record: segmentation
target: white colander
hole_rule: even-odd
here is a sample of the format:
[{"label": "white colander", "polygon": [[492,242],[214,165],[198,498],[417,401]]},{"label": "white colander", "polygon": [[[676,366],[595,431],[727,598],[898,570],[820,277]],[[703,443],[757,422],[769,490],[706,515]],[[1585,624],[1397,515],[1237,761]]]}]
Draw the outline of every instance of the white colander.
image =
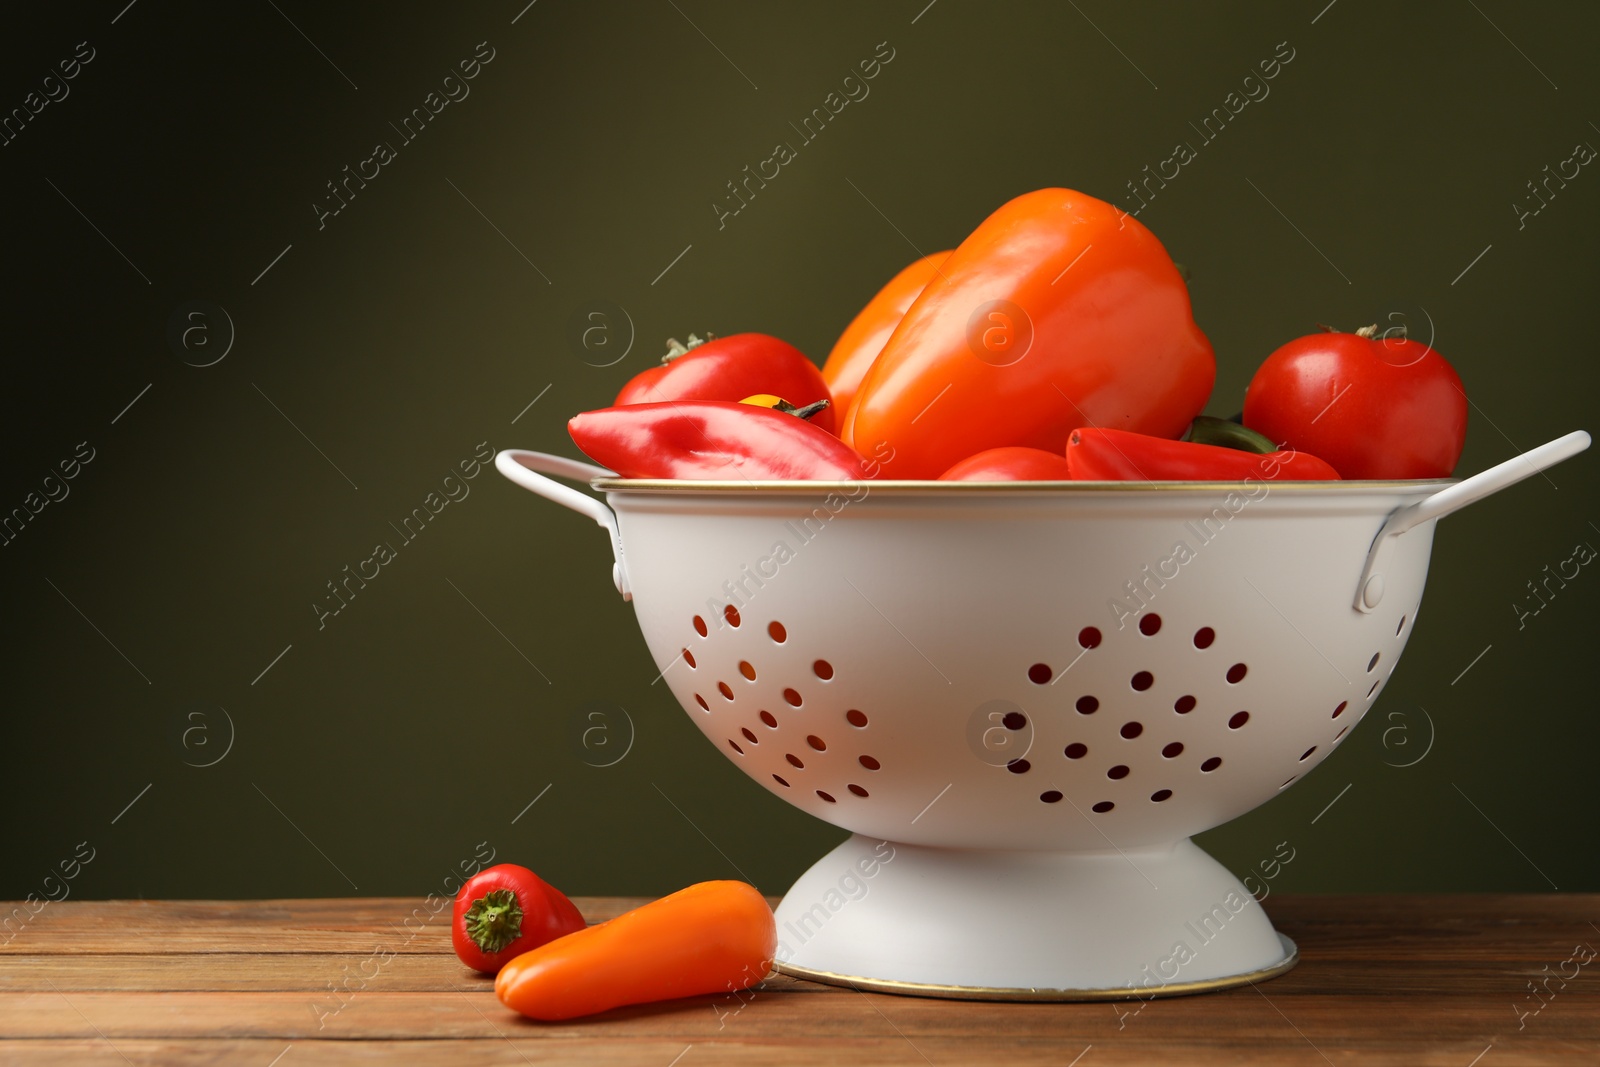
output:
[{"label": "white colander", "polygon": [[[801,876],[777,910],[782,971],[889,991],[1020,999],[1068,999],[1187,992],[1266,977],[1291,967],[1296,956],[1237,878],[1188,840],[1259,805],[1312,771],[1368,711],[1397,663],[1418,615],[1436,519],[1587,448],[1589,435],[1578,431],[1461,482],[1165,483],[704,482],[625,480],[585,463],[525,450],[499,453],[496,467],[514,483],[590,516],[612,534],[615,586],[630,600],[664,681],[711,743],[765,789],[854,835]],[[593,479],[607,503],[543,476]]]}]

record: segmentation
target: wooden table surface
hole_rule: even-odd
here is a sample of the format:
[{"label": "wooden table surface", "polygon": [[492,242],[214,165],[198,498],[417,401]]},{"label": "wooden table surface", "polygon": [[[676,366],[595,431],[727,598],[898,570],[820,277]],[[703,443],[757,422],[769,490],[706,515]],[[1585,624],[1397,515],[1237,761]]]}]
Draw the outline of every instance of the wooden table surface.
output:
[{"label": "wooden table surface", "polygon": [[[1264,906],[1280,929],[1298,943],[1302,959],[1294,971],[1260,986],[1182,998],[1087,1004],[1006,1004],[935,1000],[864,993],[775,977],[749,992],[618,1011],[588,1020],[546,1025],[516,1017],[495,1000],[490,982],[460,967],[450,948],[447,910],[430,918],[419,900],[393,899],[60,902],[46,905],[0,949],[0,1064],[233,1064],[285,1067],[338,1063],[628,1064],[649,1067],[701,1067],[708,1064],[1100,1065],[1105,1064],[1375,1064],[1498,1067],[1508,1064],[1600,1064],[1600,958],[1584,964],[1600,941],[1600,895],[1545,895],[1271,896]],[[583,914],[597,922],[639,902],[617,898],[578,898]]]}]

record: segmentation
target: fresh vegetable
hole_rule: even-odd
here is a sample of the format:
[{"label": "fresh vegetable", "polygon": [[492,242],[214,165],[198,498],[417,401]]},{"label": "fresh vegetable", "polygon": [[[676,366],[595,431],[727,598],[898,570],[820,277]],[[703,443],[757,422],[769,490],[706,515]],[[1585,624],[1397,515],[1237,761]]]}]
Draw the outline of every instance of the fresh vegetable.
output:
[{"label": "fresh vegetable", "polygon": [[1212,445],[1261,454],[1277,451],[1277,446],[1267,437],[1242,425],[1242,422],[1202,415],[1196,417],[1185,432],[1179,439],[1183,441]]},{"label": "fresh vegetable", "polygon": [[709,881],[695,885],[521,955],[501,969],[494,987],[503,1004],[529,1017],[552,1022],[588,1015],[620,1006],[746,989],[768,974],[776,949],[775,918],[757,889],[740,881]]},{"label": "fresh vegetable", "polygon": [[688,334],[688,343],[681,342],[674,338],[667,339],[667,351],[656,365],[638,373],[626,383],[615,399],[616,405],[652,402],[654,398],[650,395],[658,383],[671,367],[674,361],[694,349],[716,338],[708,331],[706,338],[702,339],[692,332]]},{"label": "fresh vegetable", "polygon": [[859,480],[866,476],[862,457],[816,424],[773,409],[734,402],[683,401],[615,407],[581,414],[568,421],[569,432],[580,449],[593,460],[628,478]]},{"label": "fresh vegetable", "polygon": [[[662,366],[645,370],[628,382],[617,396],[615,406],[685,400],[735,402],[753,394],[766,393],[780,396],[800,406],[831,397],[820,370],[799,350],[777,338],[757,333],[745,333],[702,341],[691,333],[689,346],[671,341]],[[831,407],[817,415],[814,423],[827,432],[835,430],[835,414]]]},{"label": "fresh vegetable", "polygon": [[[863,378],[907,310],[937,273],[952,252],[946,250],[919,259],[897,273],[862,309],[848,325],[835,343],[822,368],[822,374],[841,419],[852,403]],[[841,438],[846,438],[841,425]]]},{"label": "fresh vegetable", "polygon": [[823,399],[799,408],[782,398],[771,394],[757,394],[742,399],[740,403],[779,411],[803,419],[810,420],[817,414],[830,406],[830,400]]},{"label": "fresh vegetable", "polygon": [[1399,335],[1378,336],[1376,326],[1350,333],[1326,332],[1299,338],[1275,350],[1258,369],[1247,390],[1243,423],[1284,446],[1313,453],[1327,461],[1346,479],[1416,479],[1449,477],[1458,462],[1465,436],[1469,406],[1459,376],[1445,358],[1425,344]]},{"label": "fresh vegetable", "polygon": [[939,477],[943,481],[1063,481],[1072,479],[1068,463],[1062,455],[1037,449],[1017,446],[1008,446],[983,451],[960,461]]},{"label": "fresh vegetable", "polygon": [[499,864],[480,871],[464,883],[455,898],[452,921],[452,941],[458,958],[469,967],[486,974],[495,974],[505,963],[538,946],[585,928],[585,920],[569,899],[526,867],[510,864]]},{"label": "fresh vegetable", "polygon": [[1163,246],[1143,224],[1107,203],[1070,189],[1044,189],[1015,198],[991,215],[952,253],[907,312],[870,368],[846,417],[850,442],[860,450],[884,440],[896,451],[887,475],[896,478],[936,478],[960,459],[989,448],[1018,445],[1060,453],[1073,428],[1093,424],[1175,439],[1203,407],[1212,388],[1216,368],[1210,343],[1194,322],[1186,286]]},{"label": "fresh vegetable", "polygon": [[1286,481],[1339,479],[1339,475],[1329,464],[1310,454],[1290,450],[1256,454],[1225,447],[1171,440],[1106,428],[1079,428],[1070,434],[1065,455],[1073,479],[1117,481],[1239,481],[1247,478]]}]

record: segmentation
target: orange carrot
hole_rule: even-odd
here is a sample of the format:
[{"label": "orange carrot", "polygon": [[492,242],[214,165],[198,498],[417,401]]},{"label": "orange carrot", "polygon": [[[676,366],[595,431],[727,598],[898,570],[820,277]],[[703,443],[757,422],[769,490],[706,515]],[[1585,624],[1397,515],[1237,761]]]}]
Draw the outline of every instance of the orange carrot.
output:
[{"label": "orange carrot", "polygon": [[741,990],[761,981],[769,971],[776,948],[775,918],[757,889],[744,882],[727,880],[698,883],[601,924],[566,935],[518,956],[504,966],[495,980],[495,993],[506,1006],[535,1019],[557,1021],[592,1014],[625,1005]]}]

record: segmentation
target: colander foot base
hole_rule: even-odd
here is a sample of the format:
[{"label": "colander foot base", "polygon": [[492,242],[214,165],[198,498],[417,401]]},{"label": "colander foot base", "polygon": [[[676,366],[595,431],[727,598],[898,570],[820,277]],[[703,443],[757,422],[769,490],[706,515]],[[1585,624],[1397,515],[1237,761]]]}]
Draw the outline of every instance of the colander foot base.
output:
[{"label": "colander foot base", "polygon": [[854,836],[839,846],[799,879],[777,908],[777,969],[792,976],[886,992],[967,999],[1022,1000],[1144,999],[1216,990],[1275,977],[1296,964],[1295,944],[1277,933],[1258,903],[1232,874],[1187,839],[1168,845],[1108,852],[1037,852],[961,850],[899,844]]},{"label": "colander foot base", "polygon": [[1023,1002],[1124,1000],[1186,995],[1218,991],[1279,977],[1299,962],[1297,945],[1281,932],[1278,936],[1284,952],[1282,960],[1270,966],[1253,972],[1193,982],[1171,982],[1147,989],[1130,990],[1126,987],[1103,989],[1044,989],[1029,987],[990,987],[925,984],[878,979],[813,970],[787,963],[777,963],[776,968],[781,974],[816,982],[875,992],[950,999],[1013,1001]]}]

